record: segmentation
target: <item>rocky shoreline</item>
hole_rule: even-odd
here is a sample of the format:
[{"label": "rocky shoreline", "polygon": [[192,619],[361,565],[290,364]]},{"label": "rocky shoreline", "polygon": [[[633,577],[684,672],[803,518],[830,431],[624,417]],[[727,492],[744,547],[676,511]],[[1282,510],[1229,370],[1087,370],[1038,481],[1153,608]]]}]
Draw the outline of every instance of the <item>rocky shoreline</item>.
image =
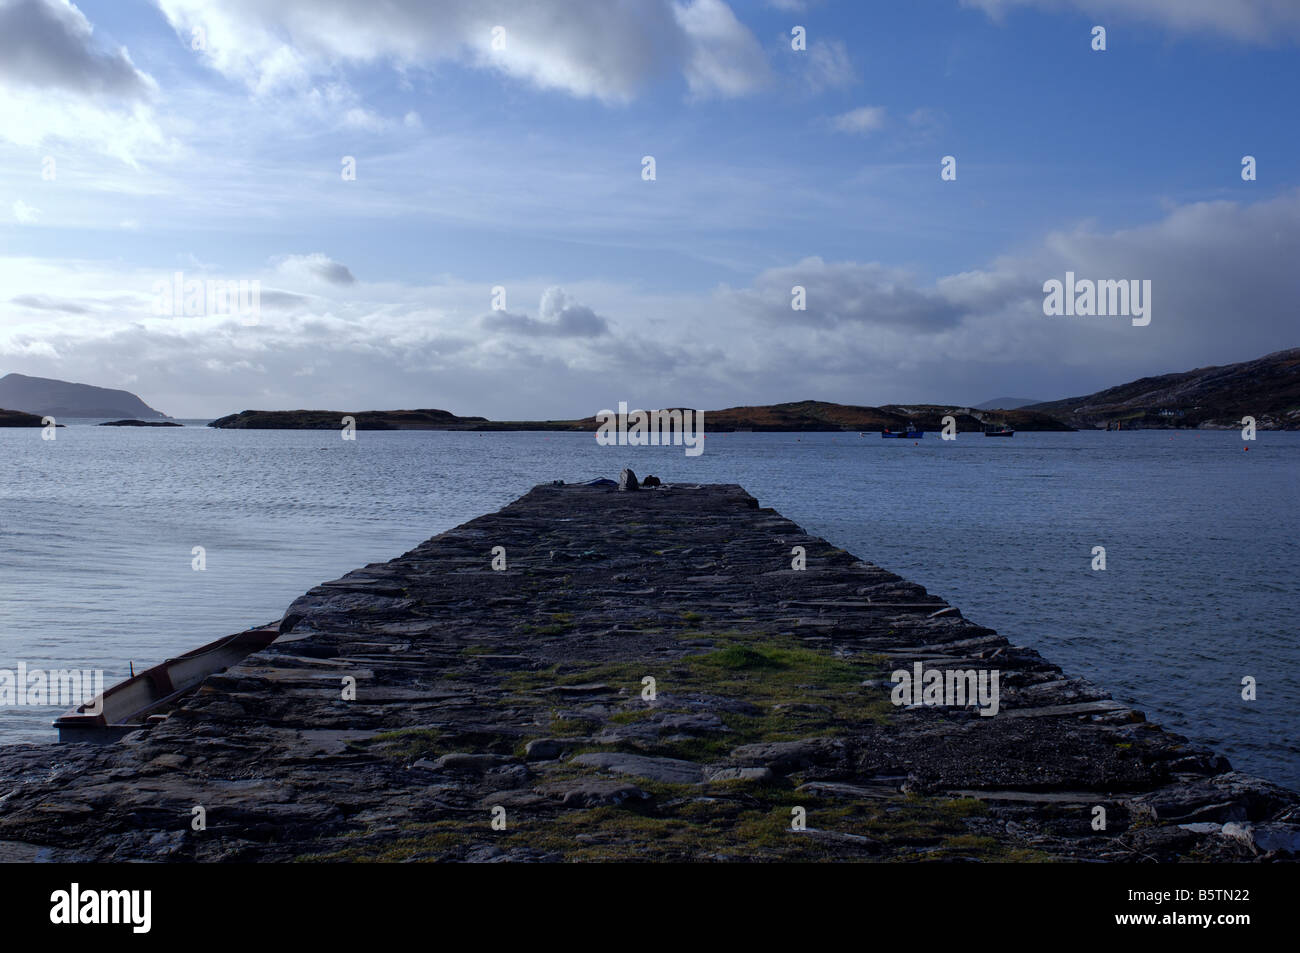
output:
[{"label": "rocky shoreline", "polygon": [[[925,590],[809,534],[734,485],[671,485],[625,492],[606,485],[541,485],[504,508],[434,537],[397,559],[364,567],[309,591],[288,608],[280,641],[206,683],[158,726],[112,745],[23,745],[0,749],[0,859],[120,861],[984,860],[1168,861],[1292,859],[1300,844],[1300,794],[1233,771],[1222,758],[1146,721],[1100,689],[972,621]],[[976,706],[894,705],[892,671],[922,669],[998,671],[998,713],[986,717]]]}]

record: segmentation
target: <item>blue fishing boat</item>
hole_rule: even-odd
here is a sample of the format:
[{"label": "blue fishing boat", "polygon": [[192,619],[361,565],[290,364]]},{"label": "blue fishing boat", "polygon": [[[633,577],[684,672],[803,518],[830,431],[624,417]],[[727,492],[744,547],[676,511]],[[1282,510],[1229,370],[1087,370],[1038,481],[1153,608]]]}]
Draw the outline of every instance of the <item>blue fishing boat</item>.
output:
[{"label": "blue fishing boat", "polygon": [[909,422],[907,429],[902,431],[894,431],[888,428],[881,431],[881,438],[897,438],[901,439],[912,438],[923,438],[924,432],[916,427],[914,423]]}]

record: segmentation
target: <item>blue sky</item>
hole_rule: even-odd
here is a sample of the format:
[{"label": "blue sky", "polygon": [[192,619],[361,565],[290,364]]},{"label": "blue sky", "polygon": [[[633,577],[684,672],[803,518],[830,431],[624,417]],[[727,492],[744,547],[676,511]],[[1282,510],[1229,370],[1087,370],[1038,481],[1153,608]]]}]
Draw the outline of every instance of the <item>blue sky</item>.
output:
[{"label": "blue sky", "polygon": [[[210,416],[246,408],[432,406],[495,417],[580,416],[614,404],[719,406],[811,398],[857,403],[1068,396],[1149,374],[1249,358],[1295,344],[1296,257],[1300,249],[1300,156],[1294,100],[1300,5],[1261,0],[930,0],[905,3],[685,0],[350,2],[0,0],[0,299],[0,369],[129,388],[173,416]],[[1098,279],[1152,279],[1153,323],[1043,317],[1041,283],[1069,270]],[[189,278],[260,281],[264,296],[256,326],[227,315],[155,315],[153,285],[179,269]],[[808,310],[790,310],[792,285],[808,288]],[[1241,180],[1241,157],[1257,157],[1258,180]],[[957,180],[940,181],[942,156],[957,158]],[[506,314],[490,310],[494,286],[506,289]],[[356,181],[341,179],[342,156],[356,157]],[[655,156],[656,180],[641,179],[641,156]],[[1096,24],[1107,28],[1105,52],[1090,48]],[[790,49],[794,26],[806,28],[807,49]],[[504,27],[504,49],[492,49],[493,26]]]}]

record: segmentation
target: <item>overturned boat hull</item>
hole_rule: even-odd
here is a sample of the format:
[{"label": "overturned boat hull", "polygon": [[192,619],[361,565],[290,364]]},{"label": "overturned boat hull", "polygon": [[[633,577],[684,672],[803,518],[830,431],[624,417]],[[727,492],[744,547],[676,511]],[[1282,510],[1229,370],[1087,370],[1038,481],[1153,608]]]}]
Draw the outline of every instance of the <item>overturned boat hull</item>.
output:
[{"label": "overturned boat hull", "polygon": [[210,675],[220,672],[274,642],[281,632],[278,624],[248,630],[228,636],[154,666],[108,688],[101,695],[54,720],[61,742],[112,743],[130,732],[150,727],[166,718],[166,712]]}]

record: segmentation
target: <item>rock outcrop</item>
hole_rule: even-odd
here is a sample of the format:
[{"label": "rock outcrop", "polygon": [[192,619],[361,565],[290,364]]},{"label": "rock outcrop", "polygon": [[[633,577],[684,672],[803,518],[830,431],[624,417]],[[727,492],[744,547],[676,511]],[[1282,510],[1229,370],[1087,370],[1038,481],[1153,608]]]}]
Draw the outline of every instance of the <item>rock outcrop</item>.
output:
[{"label": "rock outcrop", "polygon": [[41,416],[19,411],[0,409],[0,427],[9,427],[16,428],[20,427],[33,428],[39,428],[43,426]]}]

